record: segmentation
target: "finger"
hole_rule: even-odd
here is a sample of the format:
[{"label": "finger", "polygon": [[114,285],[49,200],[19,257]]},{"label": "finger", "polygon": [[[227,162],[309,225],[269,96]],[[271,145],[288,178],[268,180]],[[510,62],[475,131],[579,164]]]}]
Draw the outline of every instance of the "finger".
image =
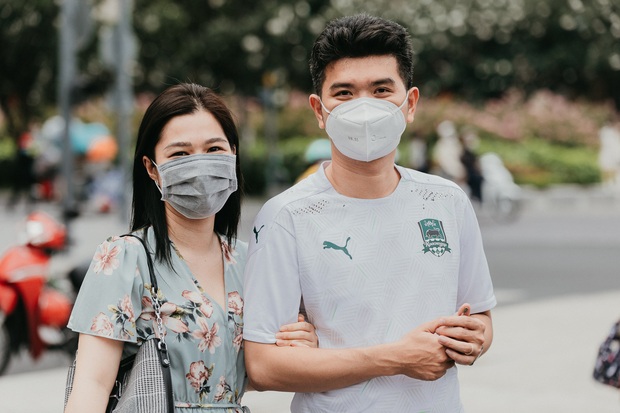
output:
[{"label": "finger", "polygon": [[475,317],[450,316],[448,317],[442,317],[439,321],[439,325],[445,327],[459,327],[471,330],[478,330],[484,327],[484,323]]},{"label": "finger", "polygon": [[301,331],[310,332],[314,331],[314,326],[311,324],[304,321],[305,322],[301,322],[293,323],[281,326],[280,331],[280,332],[284,332]]},{"label": "finger", "polygon": [[465,365],[471,365],[476,359],[476,357],[472,355],[468,356],[462,354],[462,353],[455,351],[451,349],[446,349],[446,353],[450,359],[452,359],[456,364]]},{"label": "finger", "polygon": [[471,313],[471,308],[469,304],[467,302],[460,307],[456,314],[458,316],[469,316]]},{"label": "finger", "polygon": [[299,313],[298,316],[298,322],[305,322],[305,318],[303,314],[301,313]]},{"label": "finger", "polygon": [[447,349],[457,352],[466,356],[471,356],[474,352],[477,345],[471,342],[455,339],[444,336],[440,336],[438,339],[439,343]]}]

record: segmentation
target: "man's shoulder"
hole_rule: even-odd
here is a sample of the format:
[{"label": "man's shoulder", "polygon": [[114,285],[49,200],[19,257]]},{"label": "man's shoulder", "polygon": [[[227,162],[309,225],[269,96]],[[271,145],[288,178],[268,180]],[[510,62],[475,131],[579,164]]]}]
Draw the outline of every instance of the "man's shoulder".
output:
[{"label": "man's shoulder", "polygon": [[403,180],[414,183],[418,185],[436,189],[453,190],[459,192],[463,192],[462,188],[454,182],[448,179],[435,175],[418,171],[408,168],[397,166],[397,168]]},{"label": "man's shoulder", "polygon": [[266,220],[273,220],[284,210],[295,207],[294,206],[298,203],[324,191],[325,188],[315,185],[311,179],[305,179],[277,195],[271,198],[264,204],[259,213],[259,216]]}]

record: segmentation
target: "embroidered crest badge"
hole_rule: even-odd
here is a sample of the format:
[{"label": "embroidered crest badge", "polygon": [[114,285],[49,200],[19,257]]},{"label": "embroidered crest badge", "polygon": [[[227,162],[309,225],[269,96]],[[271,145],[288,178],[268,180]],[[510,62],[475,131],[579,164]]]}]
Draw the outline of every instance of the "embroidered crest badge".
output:
[{"label": "embroidered crest badge", "polygon": [[422,219],[418,224],[422,234],[423,242],[423,252],[425,253],[430,252],[437,257],[441,257],[446,252],[451,252],[446,237],[442,222],[435,219]]}]

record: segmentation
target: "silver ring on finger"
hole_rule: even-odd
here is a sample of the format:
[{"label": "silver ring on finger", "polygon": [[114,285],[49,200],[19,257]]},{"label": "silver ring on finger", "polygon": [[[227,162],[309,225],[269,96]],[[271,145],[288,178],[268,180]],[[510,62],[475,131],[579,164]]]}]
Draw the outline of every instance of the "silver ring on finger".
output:
[{"label": "silver ring on finger", "polygon": [[474,359],[470,365],[471,366],[475,365],[474,364],[482,354],[484,349],[483,345],[481,345],[481,348],[479,353]]},{"label": "silver ring on finger", "polygon": [[470,356],[474,351],[474,346],[471,342],[470,344],[471,348],[469,352],[468,353],[464,353],[465,356]]}]

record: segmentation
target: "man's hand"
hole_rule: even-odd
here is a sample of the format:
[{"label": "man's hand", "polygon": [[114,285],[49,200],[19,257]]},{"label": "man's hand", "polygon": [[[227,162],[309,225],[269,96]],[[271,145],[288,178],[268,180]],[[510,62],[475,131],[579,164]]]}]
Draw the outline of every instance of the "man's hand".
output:
[{"label": "man's hand", "polygon": [[434,333],[439,324],[436,320],[422,325],[408,333],[400,340],[395,344],[399,346],[398,351],[402,360],[402,369],[401,373],[413,378],[421,380],[430,381],[436,380],[444,376],[448,369],[454,366],[454,361],[447,354],[444,346],[439,342],[440,337]]}]

